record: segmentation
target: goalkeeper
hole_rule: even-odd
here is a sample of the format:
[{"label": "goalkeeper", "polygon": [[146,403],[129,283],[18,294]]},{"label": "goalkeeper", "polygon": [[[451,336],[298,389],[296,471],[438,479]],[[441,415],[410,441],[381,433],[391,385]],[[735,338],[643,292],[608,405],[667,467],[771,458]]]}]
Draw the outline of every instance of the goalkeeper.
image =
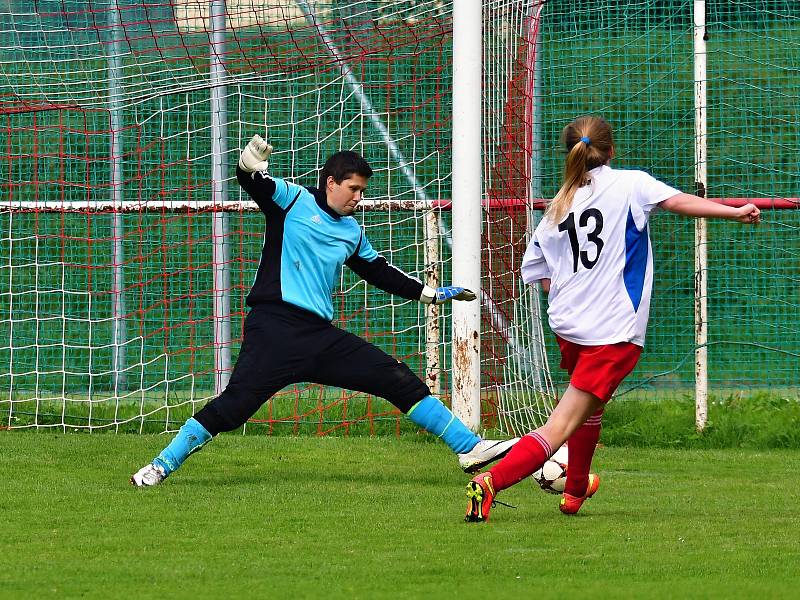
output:
[{"label": "goalkeeper", "polygon": [[282,388],[298,382],[309,382],[355,390],[385,398],[421,427],[442,439],[458,456],[462,469],[472,473],[506,454],[517,440],[481,440],[447,409],[407,366],[358,336],[333,326],[332,293],[344,264],[369,283],[389,293],[428,304],[453,300],[475,301],[475,293],[455,285],[433,289],[395,267],[375,251],[358,222],[352,217],[373,172],[366,160],[353,151],[336,152],[326,162],[320,173],[319,189],[303,187],[268,175],[267,166],[272,147],[256,134],[243,151],[237,169],[238,182],[263,211],[266,222],[265,240],[255,281],[246,301],[251,310],[245,320],[242,346],[227,388],[186,422],[174,438],[159,455],[130,478],[134,486],[156,486],[177,469],[190,454],[200,449],[219,433],[239,428],[267,401]]}]

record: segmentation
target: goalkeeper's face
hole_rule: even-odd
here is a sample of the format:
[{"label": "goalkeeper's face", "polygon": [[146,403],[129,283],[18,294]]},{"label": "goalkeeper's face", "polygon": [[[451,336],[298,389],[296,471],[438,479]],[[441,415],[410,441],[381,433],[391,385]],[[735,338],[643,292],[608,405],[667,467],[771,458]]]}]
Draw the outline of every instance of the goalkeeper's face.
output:
[{"label": "goalkeeper's face", "polygon": [[327,180],[326,191],[327,203],[330,208],[338,214],[342,216],[347,216],[352,215],[358,204],[363,199],[363,194],[367,187],[368,179],[361,175],[354,173],[343,179],[341,183],[337,183],[333,177],[329,176]]}]

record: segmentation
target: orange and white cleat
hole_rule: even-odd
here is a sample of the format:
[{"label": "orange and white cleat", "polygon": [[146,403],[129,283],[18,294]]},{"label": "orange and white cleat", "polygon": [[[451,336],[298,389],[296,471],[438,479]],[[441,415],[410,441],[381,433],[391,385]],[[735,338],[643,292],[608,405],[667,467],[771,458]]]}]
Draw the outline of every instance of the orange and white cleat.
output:
[{"label": "orange and white cleat", "polygon": [[590,472],[587,490],[584,496],[578,497],[572,495],[565,492],[562,497],[559,507],[560,511],[565,514],[573,514],[577,513],[586,499],[590,498],[596,493],[599,488],[600,482],[599,476]]},{"label": "orange and white cleat", "polygon": [[488,472],[484,472],[474,477],[467,485],[466,490],[466,494],[468,498],[468,504],[465,517],[465,521],[470,522],[479,522],[488,520],[489,514],[494,502],[495,492],[492,482],[492,475]]}]

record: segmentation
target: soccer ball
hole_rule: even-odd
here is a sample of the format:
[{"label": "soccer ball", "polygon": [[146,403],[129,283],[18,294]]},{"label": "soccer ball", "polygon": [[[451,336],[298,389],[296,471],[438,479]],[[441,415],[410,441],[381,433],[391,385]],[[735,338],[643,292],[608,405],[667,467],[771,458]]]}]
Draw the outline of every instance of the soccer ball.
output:
[{"label": "soccer ball", "polygon": [[568,455],[567,446],[565,445],[556,451],[552,457],[544,463],[543,467],[532,474],[532,477],[541,488],[548,493],[557,494],[562,494],[565,488],[567,473],[567,463]]}]

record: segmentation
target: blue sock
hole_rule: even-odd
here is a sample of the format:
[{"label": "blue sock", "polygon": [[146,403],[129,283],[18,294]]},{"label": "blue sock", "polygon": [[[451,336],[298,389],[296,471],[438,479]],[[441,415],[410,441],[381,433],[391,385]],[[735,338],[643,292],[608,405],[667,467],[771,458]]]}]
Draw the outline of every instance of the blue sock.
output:
[{"label": "blue sock", "polygon": [[415,423],[440,438],[456,453],[462,453],[469,452],[480,441],[480,437],[467,428],[454,414],[435,397],[428,395],[421,400],[408,411],[407,416]]},{"label": "blue sock", "polygon": [[200,449],[213,438],[210,434],[194,417],[188,419],[168,446],[154,459],[153,463],[162,467],[167,476],[178,469],[190,454]]}]

